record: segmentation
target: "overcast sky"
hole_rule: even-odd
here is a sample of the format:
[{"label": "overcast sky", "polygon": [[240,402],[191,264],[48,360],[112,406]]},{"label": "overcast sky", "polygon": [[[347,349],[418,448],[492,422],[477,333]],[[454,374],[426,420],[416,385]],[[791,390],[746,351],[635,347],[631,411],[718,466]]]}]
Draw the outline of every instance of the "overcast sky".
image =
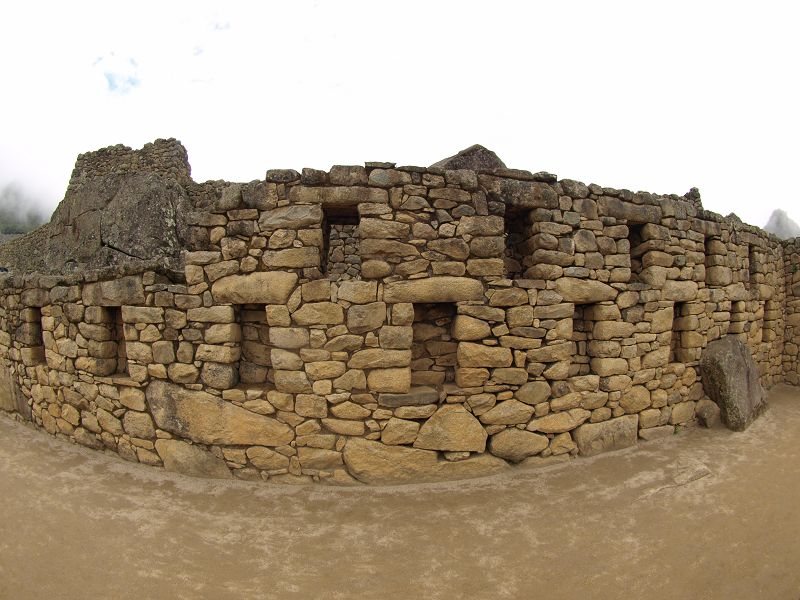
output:
[{"label": "overcast sky", "polygon": [[137,148],[158,137],[177,137],[187,147],[195,181],[262,179],[267,168],[319,168],[377,160],[425,166],[476,142],[493,149],[510,167],[553,172],[560,176],[620,188],[682,194],[699,186],[705,208],[763,226],[773,208],[783,208],[800,223],[800,194],[793,181],[799,164],[800,110],[798,3],[789,2],[504,2],[500,1],[396,2],[81,2],[42,3],[33,0],[0,4],[0,73],[1,77],[0,187],[13,180],[52,209],[63,195],[77,153],[119,143]]}]

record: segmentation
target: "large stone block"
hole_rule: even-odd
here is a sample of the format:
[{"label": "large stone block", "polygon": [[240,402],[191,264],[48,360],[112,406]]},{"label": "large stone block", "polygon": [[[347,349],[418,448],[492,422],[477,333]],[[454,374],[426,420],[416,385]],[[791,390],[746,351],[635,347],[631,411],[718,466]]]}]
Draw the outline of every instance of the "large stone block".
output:
[{"label": "large stone block", "polygon": [[145,294],[141,276],[127,276],[114,280],[89,283],[84,286],[82,292],[83,303],[87,306],[116,306],[145,304]]},{"label": "large stone block", "polygon": [[499,347],[467,342],[461,342],[458,346],[457,356],[459,366],[464,367],[507,367],[511,366],[513,359],[512,351],[508,348]]},{"label": "large stone block", "polygon": [[619,292],[614,288],[606,284],[599,281],[567,277],[556,280],[556,292],[563,297],[564,301],[579,304],[591,304],[599,302],[615,300]]},{"label": "large stone block", "polygon": [[289,192],[289,200],[293,203],[316,203],[324,205],[343,206],[356,206],[363,203],[371,203],[388,204],[388,192],[383,189],[377,189],[373,187],[353,186],[308,187],[299,185],[291,188]]},{"label": "large stone block", "polygon": [[344,460],[350,474],[363,483],[374,484],[397,484],[462,479],[477,477],[498,473],[509,468],[508,464],[500,458],[488,455],[482,455],[455,462],[439,461],[435,451],[399,446],[388,446],[381,443],[358,438],[348,440],[343,452]]},{"label": "large stone block", "polygon": [[483,452],[486,444],[487,433],[478,420],[461,405],[444,405],[421,426],[417,439],[414,443],[414,447],[431,450],[454,451],[468,451]]},{"label": "large stone block", "polygon": [[311,204],[303,205],[300,204],[281,207],[263,212],[259,220],[260,232],[270,232],[280,229],[300,229],[313,227],[322,225],[323,213],[321,207],[316,204]]},{"label": "large stone block", "polygon": [[388,303],[414,302],[419,303],[452,302],[483,299],[483,286],[479,281],[469,278],[442,276],[415,280],[390,283],[384,286],[384,301]]},{"label": "large stone block", "polygon": [[320,325],[318,324],[332,325],[339,324],[344,322],[344,313],[341,305],[331,302],[319,302],[315,303],[306,303],[293,313],[292,318],[295,323],[299,325]]},{"label": "large stone block", "polygon": [[265,416],[259,415],[224,401],[220,398],[205,392],[185,389],[181,386],[159,381],[152,381],[146,391],[146,397],[152,414],[158,427],[179,436],[204,444],[281,446],[289,443],[295,437],[292,429],[287,425]]},{"label": "large stone block", "polygon": [[257,272],[244,275],[233,275],[224,277],[214,282],[212,286],[212,295],[216,303],[237,304],[285,304],[296,285],[298,278],[297,274],[293,273],[273,271],[275,272]]},{"label": "large stone block", "polygon": [[160,439],[155,442],[156,451],[163,462],[166,470],[198,477],[215,478],[232,478],[232,475],[224,460],[198,447],[183,441]]},{"label": "large stone block", "polygon": [[730,429],[737,431],[743,431],[766,409],[767,405],[764,391],[760,383],[758,370],[748,347],[733,335],[709,343],[702,353],[700,363],[700,371],[703,388],[708,396],[719,405],[723,423]]},{"label": "large stone block", "polygon": [[548,447],[550,441],[546,436],[514,428],[506,429],[492,436],[489,443],[490,452],[495,455],[507,460],[514,462],[519,462],[528,457],[538,454]]},{"label": "large stone block", "polygon": [[683,302],[693,300],[697,297],[698,291],[698,283],[691,281],[677,281],[669,280],[664,283],[662,294],[663,299],[679,302]]},{"label": "large stone block", "polygon": [[638,415],[626,415],[599,423],[584,424],[576,429],[573,436],[581,455],[589,456],[608,451],[620,449],[635,445],[638,431]]}]

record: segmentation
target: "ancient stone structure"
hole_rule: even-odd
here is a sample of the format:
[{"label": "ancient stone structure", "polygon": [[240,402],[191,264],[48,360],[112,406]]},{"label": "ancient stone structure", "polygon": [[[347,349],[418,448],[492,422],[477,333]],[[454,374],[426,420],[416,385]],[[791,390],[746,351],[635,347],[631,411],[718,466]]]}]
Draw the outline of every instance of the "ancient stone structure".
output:
[{"label": "ancient stone structure", "polygon": [[682,197],[612,189],[505,167],[494,154],[478,146],[426,169],[377,163],[320,170],[270,170],[263,181],[194,183],[184,148],[176,140],[159,140],[137,151],[118,146],[79,156],[65,197],[49,225],[0,247],[0,344],[0,408],[55,434],[92,448],[112,450],[126,459],[202,476],[340,483],[385,483],[453,479],[497,472],[514,463],[535,463],[629,446],[708,419],[715,412],[699,378],[701,353],[710,342],[732,334],[750,349],[765,389],[781,382],[800,384],[800,239],[783,241],[754,227],[703,210],[696,189]]}]

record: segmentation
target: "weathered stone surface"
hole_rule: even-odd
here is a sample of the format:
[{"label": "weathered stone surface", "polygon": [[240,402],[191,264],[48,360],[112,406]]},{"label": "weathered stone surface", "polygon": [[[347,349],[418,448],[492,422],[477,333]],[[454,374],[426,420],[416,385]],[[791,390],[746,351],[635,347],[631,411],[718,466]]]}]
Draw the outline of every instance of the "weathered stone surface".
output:
[{"label": "weathered stone surface", "polygon": [[599,423],[592,423],[581,425],[572,433],[581,455],[588,456],[632,446],[636,443],[638,427],[638,415],[627,415]]},{"label": "weathered stone surface", "polygon": [[381,434],[381,441],[385,444],[389,445],[412,444],[416,439],[420,426],[418,422],[392,417],[387,423]]},{"label": "weathered stone surface", "polygon": [[574,429],[587,420],[592,415],[589,411],[582,409],[576,408],[565,412],[554,413],[532,420],[526,428],[530,431],[540,431],[544,433],[560,433]]},{"label": "weathered stone surface", "polygon": [[541,381],[525,383],[514,394],[517,399],[527,404],[534,405],[538,404],[547,400],[552,392],[550,386],[547,382]]},{"label": "weathered stone surface", "polygon": [[145,296],[141,276],[129,276],[113,280],[86,284],[82,290],[82,299],[85,306],[115,306],[144,304]]},{"label": "weathered stone surface", "polygon": [[308,187],[300,185],[292,187],[289,192],[289,202],[312,203],[334,206],[357,206],[363,203],[373,203],[384,204],[388,203],[388,195],[386,190],[360,186]]},{"label": "weathered stone surface", "polygon": [[491,332],[490,326],[484,321],[465,315],[457,315],[453,321],[452,330],[453,338],[459,340],[480,340],[490,336]]},{"label": "weathered stone surface", "polygon": [[226,304],[285,304],[296,285],[298,278],[297,274],[277,271],[269,272],[256,272],[245,275],[232,275],[216,280],[212,286],[212,292],[215,302]]},{"label": "weathered stone surface", "polygon": [[356,438],[348,440],[343,452],[344,460],[349,472],[362,483],[383,485],[461,479],[484,476],[497,473],[507,469],[509,465],[500,458],[489,455],[482,455],[456,462],[439,461],[435,451],[399,446],[388,446],[379,442]]},{"label": "weathered stone surface", "polygon": [[470,300],[478,300],[483,298],[483,286],[479,281],[467,278],[443,276],[409,281],[404,281],[386,284],[384,288],[384,301],[388,303],[411,302],[425,303],[442,302],[454,302]]},{"label": "weathered stone surface", "polygon": [[226,402],[219,398],[205,392],[188,390],[180,386],[160,381],[152,381],[146,391],[147,401],[157,426],[167,431],[202,444],[248,445],[277,446],[288,444],[294,437],[293,431],[289,426],[268,417],[256,414]]},{"label": "weathered stone surface", "polygon": [[295,323],[299,325],[316,325],[320,324],[331,325],[339,324],[344,322],[344,313],[341,305],[331,302],[320,302],[316,303],[307,303],[303,305],[296,311],[292,314],[292,318]]},{"label": "weathered stone surface", "polygon": [[198,477],[213,478],[229,478],[233,477],[224,461],[207,451],[183,441],[161,439],[156,441],[155,448],[163,462],[166,470]]},{"label": "weathered stone surface", "polygon": [[492,170],[506,167],[502,160],[492,151],[478,144],[476,144],[460,151],[455,155],[441,160],[431,165],[431,168],[436,168],[453,170],[458,169],[468,169],[476,171],[488,170]]},{"label": "weathered stone surface", "polygon": [[698,286],[696,282],[690,281],[675,281],[669,280],[664,283],[662,293],[663,299],[679,302],[683,302],[693,300],[697,297],[698,291]]},{"label": "weathered stone surface", "polygon": [[533,415],[534,411],[534,407],[514,399],[501,402],[480,416],[480,421],[485,424],[505,424],[509,425],[527,423]]},{"label": "weathered stone surface", "polygon": [[378,403],[383,406],[392,407],[426,405],[438,402],[439,395],[435,388],[424,386],[416,386],[406,393],[383,393],[378,395]]},{"label": "weathered stone surface", "polygon": [[599,302],[615,300],[619,292],[614,288],[604,283],[594,280],[565,277],[556,280],[556,292],[563,297],[565,302],[571,302],[577,304],[591,304]]},{"label": "weathered stone surface", "polygon": [[485,448],[487,433],[476,418],[460,405],[444,405],[423,424],[414,443],[414,448],[449,451],[470,451],[483,452]]},{"label": "weathered stone surface", "polygon": [[489,446],[491,453],[504,459],[514,462],[519,462],[528,457],[538,454],[548,447],[549,441],[546,436],[514,428],[506,429],[490,437]]},{"label": "weathered stone surface", "polygon": [[348,367],[356,369],[377,368],[400,367],[409,366],[411,358],[411,352],[407,350],[387,350],[374,348],[362,350],[355,353],[348,362]]},{"label": "weathered stone surface", "polygon": [[404,393],[408,391],[411,385],[411,370],[408,366],[398,368],[387,368],[371,369],[367,375],[367,387],[374,392]]},{"label": "weathered stone surface", "polygon": [[722,421],[730,429],[743,432],[767,407],[765,395],[759,379],[758,370],[748,347],[732,335],[709,343],[702,353],[700,363],[701,380],[706,393],[720,408]]},{"label": "weathered stone surface", "polygon": [[507,367],[511,365],[513,361],[512,351],[508,348],[489,346],[468,342],[461,342],[458,346],[457,356],[459,365],[463,367]]},{"label": "weathered stone surface", "polygon": [[385,302],[373,302],[368,304],[352,305],[347,312],[347,322],[348,330],[352,333],[363,333],[377,329],[385,322],[387,313]]},{"label": "weathered stone surface", "polygon": [[305,205],[297,204],[276,208],[263,212],[259,220],[259,227],[262,232],[269,232],[286,228],[295,229],[318,226],[322,223],[323,215],[322,208],[318,205],[313,204]]}]

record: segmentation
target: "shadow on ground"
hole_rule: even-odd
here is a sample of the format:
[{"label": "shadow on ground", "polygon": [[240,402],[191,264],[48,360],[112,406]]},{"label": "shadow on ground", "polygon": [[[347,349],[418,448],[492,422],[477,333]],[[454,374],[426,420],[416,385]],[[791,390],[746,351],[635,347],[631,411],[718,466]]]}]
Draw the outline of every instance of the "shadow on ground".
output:
[{"label": "shadow on ground", "polygon": [[377,488],[292,487],[253,483],[194,479],[124,462],[115,457],[72,446],[6,418],[0,418],[0,599],[167,598],[501,598],[796,599],[800,597],[800,392],[783,386],[772,393],[770,410],[744,433],[696,430],[620,452],[538,470],[516,470],[499,476],[465,482]]}]

